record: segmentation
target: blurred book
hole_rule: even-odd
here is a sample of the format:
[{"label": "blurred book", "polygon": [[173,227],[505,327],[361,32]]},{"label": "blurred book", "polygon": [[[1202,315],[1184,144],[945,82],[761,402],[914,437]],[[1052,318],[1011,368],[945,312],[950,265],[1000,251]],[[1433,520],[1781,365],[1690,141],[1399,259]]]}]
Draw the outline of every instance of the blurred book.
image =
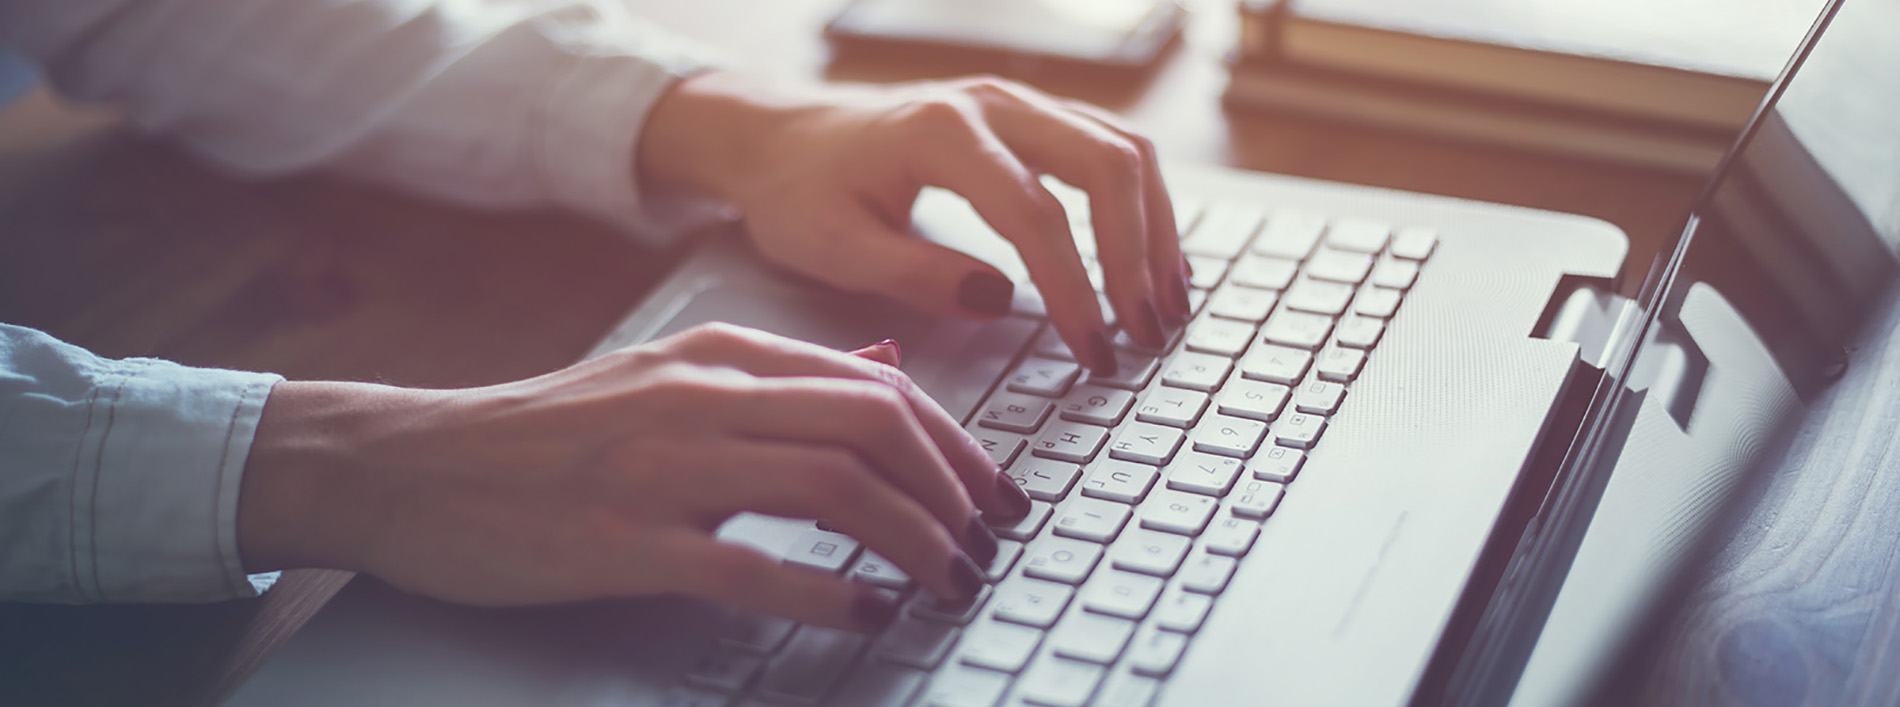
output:
[{"label": "blurred book", "polygon": [[1709,170],[1744,123],[1817,14],[1820,0],[1244,0],[1241,5],[1241,39],[1227,96],[1230,104],[1305,113],[1436,135],[1695,173]]}]

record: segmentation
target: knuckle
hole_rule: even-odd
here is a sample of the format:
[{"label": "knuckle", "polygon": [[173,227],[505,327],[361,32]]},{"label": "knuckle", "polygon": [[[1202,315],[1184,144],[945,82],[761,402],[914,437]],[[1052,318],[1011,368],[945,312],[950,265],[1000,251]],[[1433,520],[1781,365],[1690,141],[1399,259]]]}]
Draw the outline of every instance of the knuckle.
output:
[{"label": "knuckle", "polygon": [[904,109],[904,121],[918,131],[937,136],[962,136],[974,133],[973,119],[969,107],[959,97],[945,96],[918,100],[907,105]]}]

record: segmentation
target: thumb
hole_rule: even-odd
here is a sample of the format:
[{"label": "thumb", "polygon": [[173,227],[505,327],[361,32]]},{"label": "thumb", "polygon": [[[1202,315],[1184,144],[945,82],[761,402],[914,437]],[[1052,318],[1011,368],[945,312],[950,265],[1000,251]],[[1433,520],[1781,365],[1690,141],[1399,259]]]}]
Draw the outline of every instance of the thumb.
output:
[{"label": "thumb", "polygon": [[784,263],[843,290],[884,295],[931,314],[973,319],[993,319],[1009,314],[1014,295],[1014,284],[996,268],[969,255],[891,227],[860,207],[839,215],[837,232],[810,239],[804,248],[788,249],[779,256]]},{"label": "thumb", "polygon": [[901,362],[901,347],[894,339],[885,339],[877,343],[849,352],[853,355],[893,367],[898,367]]}]

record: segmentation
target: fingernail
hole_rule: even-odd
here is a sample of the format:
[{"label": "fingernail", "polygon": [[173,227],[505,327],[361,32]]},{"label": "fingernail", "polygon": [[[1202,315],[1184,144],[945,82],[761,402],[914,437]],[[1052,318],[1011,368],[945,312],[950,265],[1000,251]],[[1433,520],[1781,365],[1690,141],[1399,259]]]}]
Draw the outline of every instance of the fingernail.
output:
[{"label": "fingernail", "polygon": [[966,276],[958,286],[957,298],[959,305],[969,312],[986,317],[1001,317],[1009,312],[1013,296],[1013,284],[1004,277],[990,272],[978,271]]},{"label": "fingernail", "polygon": [[1180,319],[1184,322],[1193,316],[1192,307],[1187,281],[1188,281],[1187,269],[1184,262],[1184,266],[1181,273],[1177,274],[1173,284],[1176,302],[1175,308]]},{"label": "fingernail", "polygon": [[1157,349],[1164,347],[1167,342],[1164,328],[1152,298],[1143,299],[1139,307],[1139,314],[1148,333],[1146,337],[1149,341],[1142,342],[1147,346]]},{"label": "fingernail", "polygon": [[952,557],[949,574],[951,582],[958,594],[955,600],[960,602],[974,599],[980,592],[984,583],[982,572],[969,556],[959,553]]},{"label": "fingernail", "polygon": [[1103,330],[1099,329],[1089,334],[1087,344],[1091,361],[1090,368],[1093,373],[1099,376],[1114,376],[1118,371],[1118,363],[1109,344],[1108,338]]},{"label": "fingernail", "polygon": [[980,514],[972,513],[965,529],[965,543],[966,549],[971,558],[982,565],[987,565],[995,560],[999,547],[997,538],[982,520]]},{"label": "fingernail", "polygon": [[891,349],[893,361],[901,362],[902,350],[900,345],[894,339],[886,338],[873,346],[878,347]]},{"label": "fingernail", "polygon": [[867,591],[853,601],[850,611],[853,621],[868,631],[879,631],[886,627],[896,619],[899,609],[896,601],[876,591]]},{"label": "fingernail", "polygon": [[1001,506],[995,513],[999,520],[1014,521],[1025,518],[1032,509],[1031,500],[1023,488],[1007,475],[998,472],[995,478],[995,495]]}]

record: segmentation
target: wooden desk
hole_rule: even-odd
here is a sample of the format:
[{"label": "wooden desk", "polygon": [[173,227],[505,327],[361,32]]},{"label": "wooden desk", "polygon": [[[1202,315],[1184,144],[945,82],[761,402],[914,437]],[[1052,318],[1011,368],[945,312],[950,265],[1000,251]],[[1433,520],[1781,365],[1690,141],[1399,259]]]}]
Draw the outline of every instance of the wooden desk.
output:
[{"label": "wooden desk", "polygon": [[[476,214],[318,177],[249,184],[225,178],[163,144],[133,137],[108,113],[73,110],[39,92],[0,117],[0,320],[35,327],[110,356],[156,356],[194,364],[277,371],[293,378],[375,380],[415,386],[460,386],[515,379],[560,367],[576,359],[672,265],[674,254],[646,250],[598,226],[553,213]],[[1219,62],[1234,34],[1229,1],[1200,2],[1188,42],[1146,87],[1131,93],[1087,84],[1047,85],[1051,90],[1108,104],[1156,139],[1166,157],[1582,213],[1606,219],[1630,233],[1639,254],[1675,229],[1699,185],[1695,179],[1413,138],[1291,118],[1227,114],[1217,101],[1225,76]],[[0,606],[0,704],[195,704],[217,699],[348,579],[335,571],[294,571],[263,600],[206,606]],[[829,67],[818,29],[840,3],[835,0],[645,0],[643,10],[657,21],[729,51],[736,66],[798,79],[919,77],[921,68],[901,65]]]}]

